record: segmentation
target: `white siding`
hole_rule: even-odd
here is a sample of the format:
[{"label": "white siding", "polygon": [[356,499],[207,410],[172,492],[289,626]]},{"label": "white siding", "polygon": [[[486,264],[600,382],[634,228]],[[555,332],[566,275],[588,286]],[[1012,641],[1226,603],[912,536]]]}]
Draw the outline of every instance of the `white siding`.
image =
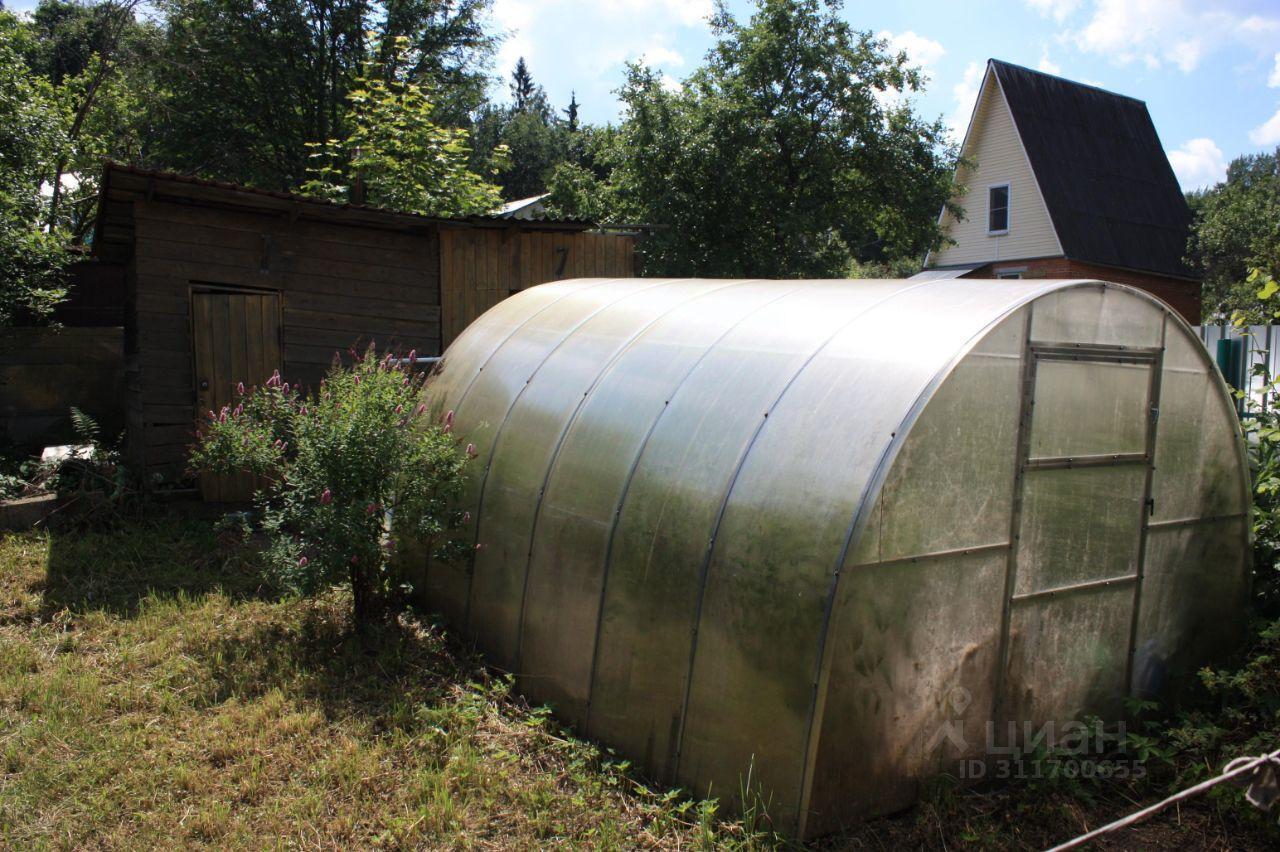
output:
[{"label": "white siding", "polygon": [[[943,247],[929,257],[929,266],[1059,256],[1063,253],[1016,130],[1006,102],[993,70],[989,67],[968,135],[964,156],[975,164],[972,169],[959,169],[956,181],[968,188],[958,201],[965,212],[965,221],[958,221],[949,213],[943,213],[942,227],[957,244]],[[1010,225],[1008,234],[995,236],[987,234],[987,192],[989,186],[1006,183],[1010,186]]]}]

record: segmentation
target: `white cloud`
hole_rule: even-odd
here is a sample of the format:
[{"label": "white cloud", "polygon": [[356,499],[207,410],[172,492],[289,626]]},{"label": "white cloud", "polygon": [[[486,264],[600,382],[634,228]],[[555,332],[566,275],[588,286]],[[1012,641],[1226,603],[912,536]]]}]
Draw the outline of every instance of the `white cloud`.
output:
[{"label": "white cloud", "polygon": [[1048,46],[1047,45],[1042,48],[1041,57],[1037,66],[1038,70],[1051,75],[1061,75],[1062,71],[1061,66],[1051,60],[1049,54]]},{"label": "white cloud", "polygon": [[1190,73],[1198,66],[1204,54],[1205,50],[1203,41],[1197,37],[1191,37],[1178,41],[1174,46],[1173,51],[1169,58],[1183,73]]},{"label": "white cloud", "polygon": [[684,64],[685,60],[682,54],[661,43],[648,46],[642,51],[642,55],[647,64],[654,66],[679,66]]},{"label": "white cloud", "polygon": [[1276,52],[1274,60],[1274,66],[1268,78],[1267,86],[1274,88],[1280,87],[1280,52]]},{"label": "white cloud", "polygon": [[947,127],[953,140],[958,143],[962,141],[977,100],[986,67],[985,63],[974,61],[967,66],[961,80],[954,85],[952,89],[954,108],[946,120]]},{"label": "white cloud", "polygon": [[[876,38],[885,41],[891,53],[905,52],[910,66],[918,68],[928,77],[932,70],[931,66],[947,53],[942,43],[909,30],[896,34],[887,30],[876,33]],[[876,90],[873,94],[883,109],[889,110],[896,109],[910,98],[909,94],[893,88],[882,91]]]},{"label": "white cloud", "polygon": [[498,70],[505,75],[514,67],[518,58],[523,56],[527,60],[536,58],[535,46],[527,34],[527,29],[534,20],[534,4],[517,0],[496,0],[492,8],[492,15],[499,28],[507,34],[499,49],[495,60]]},{"label": "white cloud", "polygon": [[1250,131],[1249,136],[1250,141],[1255,145],[1268,147],[1280,144],[1280,109],[1272,117],[1261,125]]},{"label": "white cloud", "polygon": [[927,69],[936,63],[947,52],[941,43],[910,30],[895,34],[886,30],[877,33],[877,38],[882,39],[888,42],[890,50],[896,53],[901,51],[906,53],[912,65],[919,66]]},{"label": "white cloud", "polygon": [[1258,15],[1254,15],[1246,18],[1240,22],[1239,27],[1242,32],[1250,34],[1257,34],[1263,36],[1267,36],[1276,33],[1280,27],[1274,18],[1268,18]]},{"label": "white cloud", "polygon": [[1227,169],[1227,162],[1221,149],[1209,138],[1193,138],[1175,150],[1168,153],[1168,158],[1182,188],[1188,190],[1209,186],[1223,179]]},{"label": "white cloud", "polygon": [[1027,5],[1034,9],[1044,16],[1051,17],[1060,24],[1080,6],[1080,0],[1026,0]]},{"label": "white cloud", "polygon": [[[1098,0],[1087,23],[1074,34],[1074,41],[1081,51],[1107,55],[1120,64],[1128,64],[1139,60],[1149,67],[1158,67],[1161,53],[1173,50],[1174,40],[1166,30],[1182,28],[1172,24],[1172,19],[1180,16],[1180,0],[1171,0],[1167,9],[1162,9],[1165,0]],[[1164,10],[1170,16],[1165,21],[1161,20]]]},{"label": "white cloud", "polygon": [[631,20],[636,20],[651,16],[672,19],[684,26],[693,26],[705,23],[713,11],[713,0],[595,0],[591,6],[609,16]]},{"label": "white cloud", "polygon": [[[713,0],[598,0],[587,5],[577,0],[495,0],[490,12],[495,29],[506,34],[495,58],[493,96],[502,100],[510,73],[519,57],[525,57],[535,81],[546,86],[553,101],[567,101],[570,89],[575,90],[579,103],[598,109],[615,102],[614,90],[622,80],[622,64],[641,59],[652,67],[670,70],[686,66],[688,60],[681,48],[687,49],[689,38],[708,31],[708,19],[713,11]],[[566,32],[589,33],[589,38],[570,39]]]},{"label": "white cloud", "polygon": [[1138,63],[1154,70],[1170,64],[1187,74],[1196,70],[1209,54],[1228,47],[1240,47],[1260,53],[1273,51],[1276,38],[1280,33],[1280,15],[1241,14],[1230,0],[1091,0],[1086,11],[1080,0],[1024,0],[1032,8],[1062,24],[1083,12],[1082,24],[1063,31],[1062,38],[1083,52],[1101,55],[1120,65]]}]

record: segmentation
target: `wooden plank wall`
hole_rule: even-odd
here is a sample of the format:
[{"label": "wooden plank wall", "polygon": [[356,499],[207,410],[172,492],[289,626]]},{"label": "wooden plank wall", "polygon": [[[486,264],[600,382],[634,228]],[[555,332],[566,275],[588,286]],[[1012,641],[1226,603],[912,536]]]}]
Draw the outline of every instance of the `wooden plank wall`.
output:
[{"label": "wooden plank wall", "polygon": [[0,441],[7,441],[24,451],[34,452],[47,445],[70,443],[76,439],[68,411],[74,405],[98,421],[105,440],[114,441],[124,426],[124,384],[123,329],[115,327],[46,329],[42,328],[7,328],[0,337]]},{"label": "wooden plank wall", "polygon": [[447,347],[467,325],[500,301],[526,288],[552,280],[585,277],[634,277],[634,239],[633,235],[580,232],[522,231],[513,226],[509,229],[441,229],[441,294],[443,345]]},{"label": "wooden plank wall", "polygon": [[282,214],[249,212],[140,200],[134,202],[135,249],[128,277],[129,318],[132,324],[126,330],[126,360],[129,404],[130,458],[154,486],[186,479],[186,457],[196,421],[190,307],[192,290],[228,288],[242,291],[279,292],[283,301],[282,373],[288,381],[315,386],[338,351],[375,339],[379,347],[436,352],[441,347],[438,236],[432,225],[417,234],[289,218]]},{"label": "wooden plank wall", "polygon": [[83,260],[70,265],[67,271],[68,299],[55,307],[54,318],[60,325],[82,327],[122,327],[124,323],[125,280],[125,265],[94,260]]}]

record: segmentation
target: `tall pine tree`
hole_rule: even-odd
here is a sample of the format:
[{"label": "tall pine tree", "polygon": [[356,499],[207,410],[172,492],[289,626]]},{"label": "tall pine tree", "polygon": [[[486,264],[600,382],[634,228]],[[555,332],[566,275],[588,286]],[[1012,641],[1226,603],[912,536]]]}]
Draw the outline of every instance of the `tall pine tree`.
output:
[{"label": "tall pine tree", "polygon": [[579,105],[576,99],[576,92],[571,90],[571,100],[565,112],[567,121],[567,129],[569,133],[576,133],[579,128]]},{"label": "tall pine tree", "polygon": [[[504,145],[508,152],[505,164],[498,169],[495,177],[505,199],[512,200],[534,196],[545,192],[547,174],[568,156],[569,129],[550,105],[544,88],[536,83],[525,60],[521,56],[512,72],[509,86],[512,102],[507,106],[485,105],[476,117],[473,135],[474,144],[472,170],[486,172],[494,151]],[[575,124],[577,106],[575,98],[571,106]]]},{"label": "tall pine tree", "polygon": [[525,59],[522,55],[518,60],[512,75],[512,80],[510,87],[514,109],[519,112],[523,112],[527,110],[537,91],[537,88],[528,69]]}]

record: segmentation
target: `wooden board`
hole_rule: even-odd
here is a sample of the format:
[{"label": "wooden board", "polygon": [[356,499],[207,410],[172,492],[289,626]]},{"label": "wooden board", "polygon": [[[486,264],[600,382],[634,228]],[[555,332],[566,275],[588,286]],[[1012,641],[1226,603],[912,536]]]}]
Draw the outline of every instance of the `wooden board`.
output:
[{"label": "wooden board", "polygon": [[553,280],[581,277],[621,278],[634,276],[634,255],[635,239],[632,235],[582,232],[539,232],[487,229],[444,229],[440,233],[440,290],[442,346],[447,347],[467,325],[502,300],[527,288]]},{"label": "wooden board", "polygon": [[[234,408],[238,401],[237,384],[243,382],[247,387],[264,383],[281,365],[281,310],[279,294],[211,292],[196,292],[191,295],[197,417],[207,419],[209,410],[219,414],[224,406]],[[205,501],[236,502],[249,500],[260,483],[248,474],[217,475],[205,473],[200,475],[200,490]],[[153,428],[156,440],[173,437]]]},{"label": "wooden board", "polygon": [[70,408],[75,405],[98,422],[105,440],[114,441],[125,424],[124,393],[123,330],[119,327],[100,328],[6,328],[0,336],[0,440],[6,440],[21,450],[34,452],[47,445],[70,443],[77,439],[70,418]]}]

